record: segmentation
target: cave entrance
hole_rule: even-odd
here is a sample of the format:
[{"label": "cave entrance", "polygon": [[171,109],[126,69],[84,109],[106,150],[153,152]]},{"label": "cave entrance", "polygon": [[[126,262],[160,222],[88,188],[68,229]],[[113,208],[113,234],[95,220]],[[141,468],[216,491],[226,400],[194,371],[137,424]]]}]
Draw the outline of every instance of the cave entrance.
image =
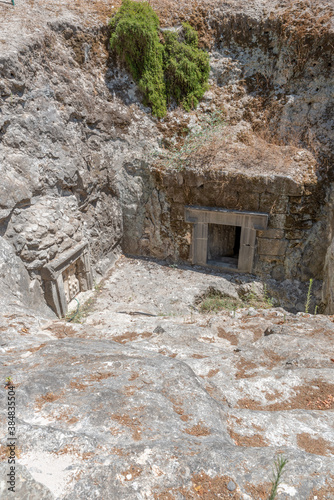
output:
[{"label": "cave entrance", "polygon": [[240,247],[241,230],[241,226],[234,226],[215,224],[208,224],[208,252],[207,261],[208,265],[224,265],[224,267],[230,267],[236,269],[238,268],[238,263]]},{"label": "cave entrance", "polygon": [[218,267],[241,272],[252,272],[256,247],[256,230],[266,230],[268,222],[268,214],[255,212],[245,212],[220,208],[212,207],[187,206],[185,209],[185,221],[193,225],[191,252],[192,263],[204,266]]}]

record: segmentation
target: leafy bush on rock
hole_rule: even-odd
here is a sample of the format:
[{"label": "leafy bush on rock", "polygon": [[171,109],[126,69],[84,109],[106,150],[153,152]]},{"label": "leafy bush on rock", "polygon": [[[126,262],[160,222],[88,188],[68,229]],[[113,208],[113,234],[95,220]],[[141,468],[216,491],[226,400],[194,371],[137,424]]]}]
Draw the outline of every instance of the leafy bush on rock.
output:
[{"label": "leafy bush on rock", "polygon": [[209,67],[209,57],[207,53],[199,49],[197,32],[187,23],[183,23],[181,31],[165,31],[162,36],[159,32],[159,18],[147,2],[140,3],[130,0],[123,0],[121,7],[110,22],[111,28],[110,46],[126,65],[144,96],[144,103],[152,107],[152,113],[160,118],[166,115],[167,105],[174,101],[188,111],[196,106],[208,87]]}]

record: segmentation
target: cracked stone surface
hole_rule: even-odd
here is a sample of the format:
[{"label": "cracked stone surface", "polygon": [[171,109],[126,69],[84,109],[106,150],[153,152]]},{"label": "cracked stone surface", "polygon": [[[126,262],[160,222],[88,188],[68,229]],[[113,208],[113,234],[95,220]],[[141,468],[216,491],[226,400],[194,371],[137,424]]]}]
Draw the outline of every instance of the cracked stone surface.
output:
[{"label": "cracked stone surface", "polygon": [[[274,460],[279,452],[289,459],[277,497],[300,499],[333,498],[334,474],[333,462],[334,450],[333,411],[334,407],[333,348],[334,325],[332,316],[287,313],[284,309],[247,307],[215,314],[200,313],[198,301],[210,289],[218,290],[227,299],[234,300],[250,287],[259,297],[263,292],[260,282],[245,282],[227,275],[204,274],[199,268],[176,268],[156,261],[128,259],[123,257],[98,288],[78,323],[44,319],[21,311],[1,316],[1,380],[11,375],[17,388],[17,414],[18,450],[16,499],[68,499],[97,498],[142,499],[223,498],[246,499],[268,498]],[[6,472],[6,421],[5,404],[6,390],[1,390],[1,472]],[[1,498],[11,498],[6,489],[2,474]],[[232,481],[236,487],[232,492],[228,487]]]}]

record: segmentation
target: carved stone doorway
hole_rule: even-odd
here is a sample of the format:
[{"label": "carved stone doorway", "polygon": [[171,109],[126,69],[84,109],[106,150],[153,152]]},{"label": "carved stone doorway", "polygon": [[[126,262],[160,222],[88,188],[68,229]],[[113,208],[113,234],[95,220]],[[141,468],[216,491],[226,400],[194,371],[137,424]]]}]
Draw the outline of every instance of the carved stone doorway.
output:
[{"label": "carved stone doorway", "polygon": [[236,270],[242,272],[252,272],[256,242],[256,230],[263,230],[267,228],[268,220],[268,214],[252,212],[245,212],[228,210],[220,208],[200,207],[189,206],[185,208],[185,221],[194,224],[193,228],[192,249],[192,263],[207,266],[216,266],[228,269]]},{"label": "carved stone doorway", "polygon": [[241,226],[234,226],[215,224],[208,224],[208,252],[207,261],[208,265],[220,265],[224,264],[225,266],[237,269],[240,248]]}]

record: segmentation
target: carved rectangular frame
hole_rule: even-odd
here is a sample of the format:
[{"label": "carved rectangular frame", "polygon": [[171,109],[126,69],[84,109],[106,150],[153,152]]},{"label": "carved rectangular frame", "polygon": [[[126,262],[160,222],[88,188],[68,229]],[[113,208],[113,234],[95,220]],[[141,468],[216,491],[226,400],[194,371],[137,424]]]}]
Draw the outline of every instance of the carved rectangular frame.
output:
[{"label": "carved rectangular frame", "polygon": [[62,274],[72,263],[77,262],[79,271],[80,290],[85,291],[93,288],[93,280],[90,262],[89,249],[88,242],[84,242],[70,251],[66,252],[63,256],[48,263],[42,270],[41,275],[44,281],[45,289],[45,297],[48,304],[54,311],[58,317],[63,317],[67,315],[68,306],[65,295],[63,278]]},{"label": "carved rectangular frame", "polygon": [[[221,208],[216,208],[192,206],[185,206],[185,221],[193,224],[192,249],[192,263],[205,266],[207,265],[208,243],[208,224],[217,224],[235,226],[241,226],[240,246],[237,271],[242,272],[252,272],[255,251],[256,239],[256,230],[263,230],[267,228],[268,220],[268,214],[262,213],[234,211]],[[224,267],[223,265],[218,267]]]}]

